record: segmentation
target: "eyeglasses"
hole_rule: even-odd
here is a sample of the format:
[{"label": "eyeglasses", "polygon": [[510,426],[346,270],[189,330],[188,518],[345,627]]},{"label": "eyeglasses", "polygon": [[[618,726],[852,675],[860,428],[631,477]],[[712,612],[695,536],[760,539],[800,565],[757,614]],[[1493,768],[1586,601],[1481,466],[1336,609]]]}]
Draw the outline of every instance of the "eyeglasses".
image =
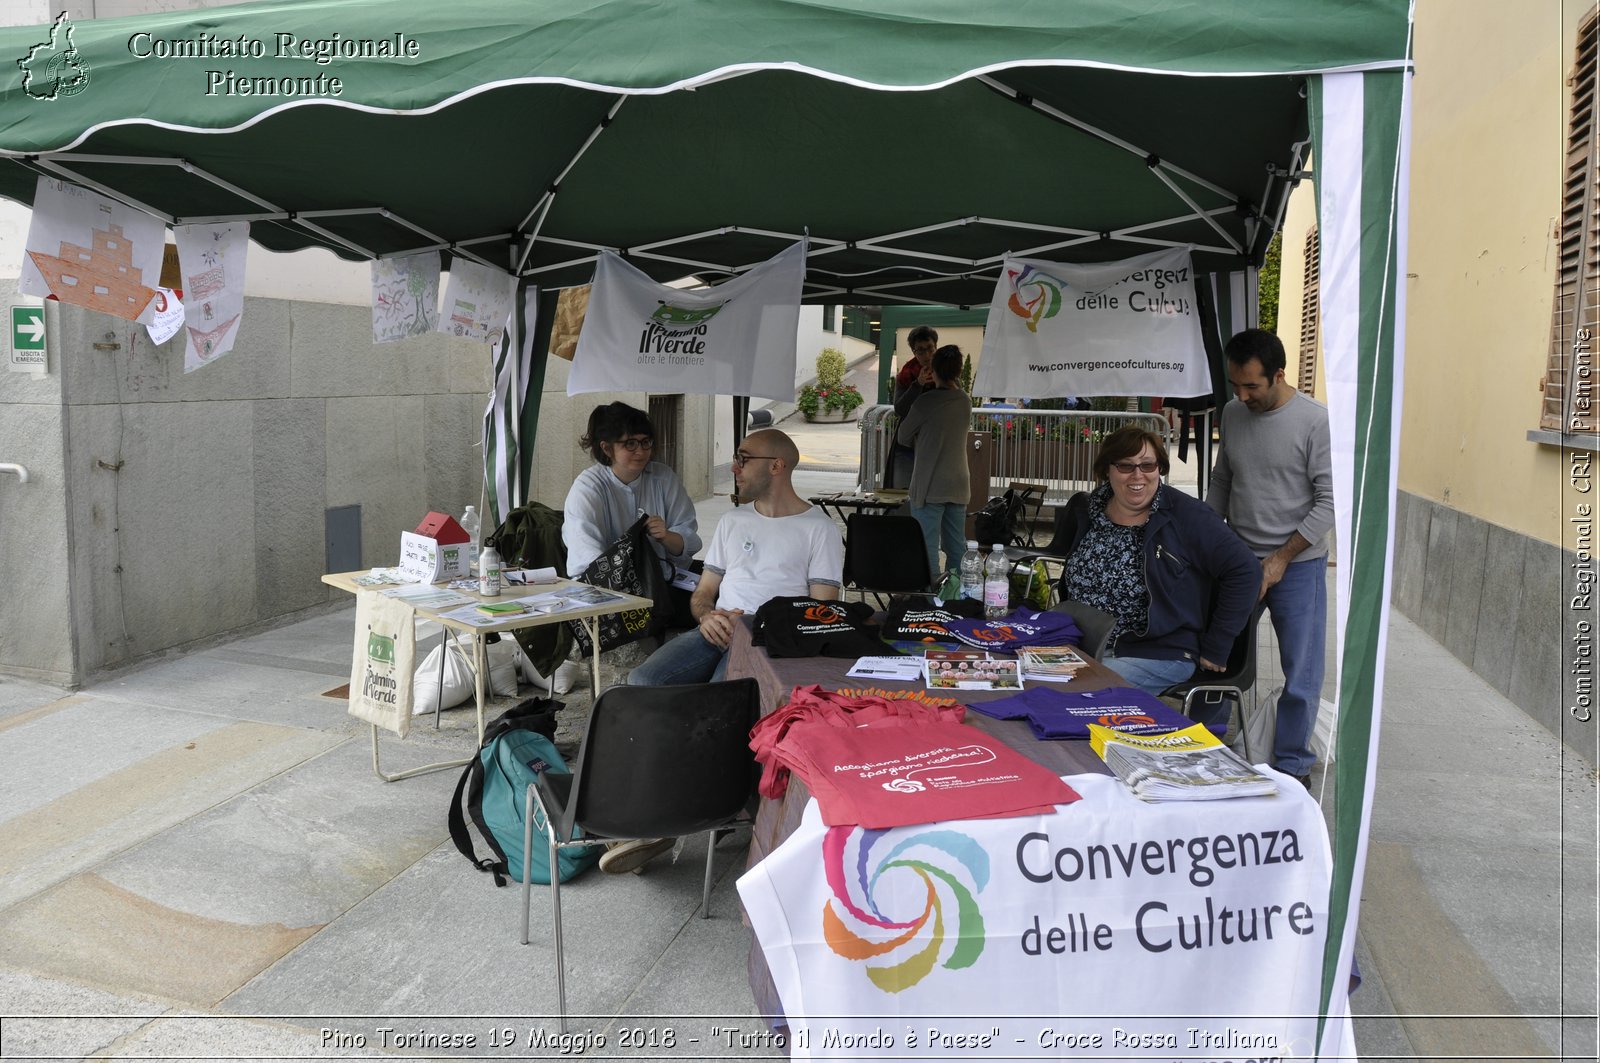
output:
[{"label": "eyeglasses", "polygon": [[1159,467],[1158,461],[1137,462],[1121,461],[1111,463],[1111,467],[1125,475],[1131,475],[1136,471],[1146,474],[1154,473]]},{"label": "eyeglasses", "polygon": [[740,451],[736,452],[732,460],[732,464],[736,466],[742,467],[752,460],[780,460],[773,456],[755,455]]},{"label": "eyeglasses", "polygon": [[630,438],[615,441],[612,445],[632,453],[642,450],[651,450],[654,446],[654,439],[647,437],[642,438]]}]

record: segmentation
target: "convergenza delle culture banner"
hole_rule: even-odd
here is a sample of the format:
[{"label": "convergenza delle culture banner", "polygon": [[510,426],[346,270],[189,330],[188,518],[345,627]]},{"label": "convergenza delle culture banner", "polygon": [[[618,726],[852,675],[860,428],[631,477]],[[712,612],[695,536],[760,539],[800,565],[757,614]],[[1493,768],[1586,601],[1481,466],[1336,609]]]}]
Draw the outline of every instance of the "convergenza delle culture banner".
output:
[{"label": "convergenza delle culture banner", "polygon": [[805,262],[805,245],[798,242],[766,262],[713,288],[691,291],[662,286],[612,252],[598,257],[592,292],[574,356],[566,393],[625,391],[749,396],[792,401],[794,395],[795,343]]},{"label": "convergenza delle culture banner", "polygon": [[[787,1018],[793,1059],[1067,1057],[1185,1060],[1309,1058],[1316,1053],[1322,958],[1327,925],[1331,856],[1318,806],[1303,790],[1282,776],[1280,797],[1230,800],[1225,818],[1206,802],[1140,803],[1112,776],[1078,775],[1065,779],[1083,798],[1048,815],[962,820],[876,830],[826,826],[813,799],[795,833],[738,881],[739,890]],[[1344,1016],[1348,999],[1336,995],[1329,1010]]]},{"label": "convergenza delle culture banner", "polygon": [[1027,398],[1105,395],[1191,397],[1211,392],[1189,253],[1181,247],[1109,263],[1079,265],[1006,257],[990,308],[973,391],[985,395]]}]

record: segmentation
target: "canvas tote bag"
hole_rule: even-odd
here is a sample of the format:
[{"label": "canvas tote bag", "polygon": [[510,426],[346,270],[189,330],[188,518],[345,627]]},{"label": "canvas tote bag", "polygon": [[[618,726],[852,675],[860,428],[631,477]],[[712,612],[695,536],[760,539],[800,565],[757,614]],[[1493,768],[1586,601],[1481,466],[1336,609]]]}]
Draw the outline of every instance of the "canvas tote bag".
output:
[{"label": "canvas tote bag", "polygon": [[348,712],[352,715],[404,737],[408,734],[412,716],[415,643],[414,611],[411,606],[375,591],[363,591],[358,594]]},{"label": "canvas tote bag", "polygon": [[[642,516],[600,555],[578,579],[592,585],[651,599],[655,606],[605,615],[598,620],[601,652],[647,637],[658,635],[664,628],[669,609],[670,575],[663,572],[661,563],[650,543],[645,528],[647,517]],[[583,655],[591,654],[591,644],[585,622],[578,620],[569,621],[570,630]]]}]

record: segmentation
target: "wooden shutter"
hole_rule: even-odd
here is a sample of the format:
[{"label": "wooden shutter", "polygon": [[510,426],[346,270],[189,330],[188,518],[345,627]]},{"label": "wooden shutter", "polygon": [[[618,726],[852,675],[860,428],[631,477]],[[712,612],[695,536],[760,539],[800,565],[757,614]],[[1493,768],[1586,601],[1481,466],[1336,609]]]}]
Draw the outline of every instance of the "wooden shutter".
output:
[{"label": "wooden shutter", "polygon": [[1307,232],[1304,251],[1304,282],[1302,295],[1298,390],[1309,396],[1314,392],[1320,317],[1319,261],[1320,245],[1318,229],[1313,225]]},{"label": "wooden shutter", "polygon": [[1596,431],[1591,374],[1577,372],[1578,360],[1593,368],[1600,302],[1600,231],[1596,217],[1596,113],[1597,13],[1591,13],[1579,29],[1575,70],[1571,76],[1572,96],[1568,146],[1559,227],[1559,253],[1548,365],[1539,427],[1563,433],[1588,433]]}]

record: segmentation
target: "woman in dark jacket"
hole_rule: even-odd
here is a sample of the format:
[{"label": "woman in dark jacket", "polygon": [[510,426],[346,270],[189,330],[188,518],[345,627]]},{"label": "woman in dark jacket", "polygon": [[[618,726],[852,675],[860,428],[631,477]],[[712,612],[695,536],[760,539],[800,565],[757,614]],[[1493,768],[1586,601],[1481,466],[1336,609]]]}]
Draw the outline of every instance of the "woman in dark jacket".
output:
[{"label": "woman in dark jacket", "polygon": [[1224,671],[1233,643],[1246,624],[1259,595],[1262,569],[1252,552],[1209,506],[1161,482],[1171,467],[1163,440],[1157,434],[1130,425],[1106,437],[1092,467],[1101,486],[1069,502],[1071,541],[1061,585],[1062,599],[1085,602],[1117,617],[1102,660],[1131,684],[1154,694],[1191,677],[1195,668]]}]

